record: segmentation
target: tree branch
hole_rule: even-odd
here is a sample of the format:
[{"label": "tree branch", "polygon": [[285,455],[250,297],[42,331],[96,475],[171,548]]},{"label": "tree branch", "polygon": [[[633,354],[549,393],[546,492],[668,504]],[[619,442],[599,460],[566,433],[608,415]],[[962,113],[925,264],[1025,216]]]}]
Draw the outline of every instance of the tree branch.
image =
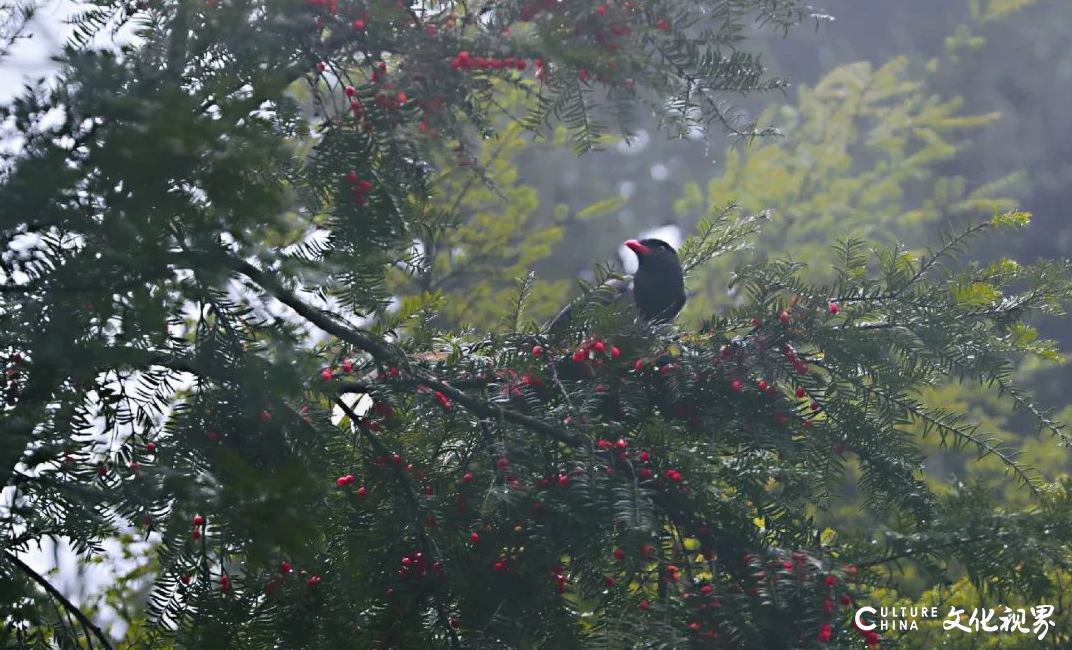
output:
[{"label": "tree branch", "polygon": [[563,431],[540,420],[475,398],[434,377],[424,374],[412,366],[406,355],[365,332],[352,327],[306,303],[286,288],[273,276],[244,261],[228,258],[231,268],[252,280],[281,302],[289,307],[312,324],[368,353],[379,362],[399,366],[413,382],[440,392],[451,400],[460,404],[468,410],[479,416],[500,419],[523,426],[560,442],[573,446],[584,444],[585,437]]},{"label": "tree branch", "polygon": [[107,650],[116,650],[110,640],[98,626],[83,612],[54,587],[46,578],[35,571],[10,551],[5,551],[5,557],[28,577],[42,587],[54,601],[59,602],[67,612],[73,615],[86,630],[92,633]]}]

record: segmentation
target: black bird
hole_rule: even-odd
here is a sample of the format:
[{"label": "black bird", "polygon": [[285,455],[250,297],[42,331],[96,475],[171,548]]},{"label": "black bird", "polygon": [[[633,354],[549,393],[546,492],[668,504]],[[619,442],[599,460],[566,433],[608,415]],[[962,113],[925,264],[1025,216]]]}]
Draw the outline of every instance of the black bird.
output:
[{"label": "black bird", "polygon": [[[682,269],[675,250],[667,243],[658,239],[651,238],[642,240],[629,240],[623,243],[638,256],[639,266],[635,275],[607,280],[592,299],[597,303],[605,305],[613,303],[632,291],[641,320],[654,323],[667,322],[673,320],[683,307],[686,300]],[[542,328],[548,334],[558,331],[571,320],[573,311],[576,306],[576,301],[568,304]]]},{"label": "black bird", "polygon": [[665,323],[673,320],[683,308],[686,301],[683,273],[680,261],[675,250],[667,242],[654,238],[639,240],[629,240],[623,243],[637,255],[639,265],[633,279],[635,302],[641,319],[653,323]]}]

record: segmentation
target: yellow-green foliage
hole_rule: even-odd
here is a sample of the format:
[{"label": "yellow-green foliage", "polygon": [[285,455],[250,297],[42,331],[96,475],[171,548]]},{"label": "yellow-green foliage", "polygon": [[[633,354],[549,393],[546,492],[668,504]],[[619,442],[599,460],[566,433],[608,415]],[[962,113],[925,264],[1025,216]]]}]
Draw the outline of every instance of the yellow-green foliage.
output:
[{"label": "yellow-green foliage", "polygon": [[[923,593],[918,599],[904,598],[890,590],[875,590],[867,600],[857,604],[875,607],[938,607],[938,619],[916,618],[918,630],[890,631],[887,636],[896,639],[900,650],[930,650],[934,648],[985,650],[1033,650],[1039,648],[1067,648],[1072,640],[1072,613],[1068,596],[1072,587],[1072,578],[1065,573],[1060,578],[1060,588],[1056,598],[1030,601],[1020,597],[1000,597],[994,594],[982,592],[965,578],[947,586],[938,586]],[[1000,624],[999,617],[1004,614],[1006,608],[1026,610],[1027,620],[1024,626],[1032,630],[1034,619],[1030,609],[1038,605],[1054,605],[1054,613],[1050,618],[1054,623],[1041,642],[1035,633],[977,631],[968,624],[974,610],[995,610],[989,625]],[[951,607],[963,611],[959,623],[973,629],[971,633],[955,628],[946,631],[942,624],[950,618]]]},{"label": "yellow-green foliage", "polygon": [[[1015,206],[1012,200],[1002,196],[1019,178],[1013,174],[972,188],[963,178],[936,175],[938,166],[969,147],[971,132],[998,118],[997,114],[965,115],[960,101],[930,96],[922,83],[911,80],[909,61],[900,57],[876,69],[866,61],[835,68],[813,88],[801,87],[797,105],[774,108],[761,121],[776,121],[786,135],[754,142],[728,152],[724,172],[703,187],[691,183],[673,206],[680,215],[694,215],[734,200],[746,211],[770,210],[773,220],[758,243],[754,254],[776,256],[787,254],[820,270],[828,258],[830,240],[842,234],[881,240],[905,236],[914,243],[935,239],[923,233],[948,220],[1007,211]],[[688,313],[697,317],[726,303],[724,288],[731,267],[742,260],[737,257],[712,266],[689,286],[700,292],[690,302]]]},{"label": "yellow-green foliage", "polygon": [[[514,122],[502,129],[495,138],[483,141],[479,149],[442,163],[444,171],[434,184],[439,205],[456,213],[461,225],[430,240],[427,268],[412,275],[398,272],[391,278],[391,290],[408,296],[416,292],[442,295],[440,317],[448,322],[479,325],[482,329],[492,329],[510,311],[511,297],[517,290],[514,281],[553,257],[554,245],[564,237],[572,225],[601,217],[622,206],[619,198],[577,207],[558,205],[552,208],[542,203],[536,190],[519,179],[517,156],[532,156],[558,149],[567,138],[565,129],[559,129],[552,140],[532,142],[530,133]],[[536,282],[526,304],[526,315],[533,319],[551,316],[566,300],[573,283],[568,280]],[[508,105],[518,97],[506,92],[502,101]]]}]

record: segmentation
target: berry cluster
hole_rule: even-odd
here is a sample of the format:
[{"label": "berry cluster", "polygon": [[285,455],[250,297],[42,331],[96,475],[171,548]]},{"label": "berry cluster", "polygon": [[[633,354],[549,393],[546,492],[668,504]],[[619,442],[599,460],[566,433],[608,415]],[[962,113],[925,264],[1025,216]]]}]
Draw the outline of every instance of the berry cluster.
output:
[{"label": "berry cluster", "polygon": [[[373,186],[372,182],[364,179],[360,179],[356,172],[349,172],[346,178],[352,189],[355,201],[359,206],[363,206],[367,205],[367,197]],[[324,378],[330,379],[329,376]]]},{"label": "berry cluster", "polygon": [[602,340],[595,339],[587,342],[579,347],[572,356],[573,362],[583,362],[589,360],[595,361],[598,365],[602,363],[607,355],[612,359],[617,359],[620,355],[620,350],[614,345],[609,346]]},{"label": "berry cluster", "polygon": [[452,68],[459,70],[514,70],[523,71],[527,69],[528,63],[524,58],[510,57],[501,58],[497,57],[490,58],[470,55],[468,51],[462,50],[451,61]]},{"label": "berry cluster", "polygon": [[22,356],[18,353],[13,353],[10,358],[10,365],[5,371],[2,377],[0,377],[0,386],[3,390],[5,399],[8,404],[13,406],[17,403],[20,392],[20,381],[22,377],[22,372],[20,365],[22,361]]}]

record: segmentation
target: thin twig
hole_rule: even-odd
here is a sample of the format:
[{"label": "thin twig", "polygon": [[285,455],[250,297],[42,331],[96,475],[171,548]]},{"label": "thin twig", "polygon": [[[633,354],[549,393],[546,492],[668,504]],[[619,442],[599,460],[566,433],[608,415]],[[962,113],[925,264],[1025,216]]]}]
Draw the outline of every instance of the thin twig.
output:
[{"label": "thin twig", "polygon": [[73,615],[87,631],[91,632],[107,650],[116,650],[109,639],[100,628],[91,619],[60,592],[43,576],[38,573],[10,551],[5,551],[6,558],[26,575],[41,586],[50,596],[54,600],[62,605],[66,611]]}]

